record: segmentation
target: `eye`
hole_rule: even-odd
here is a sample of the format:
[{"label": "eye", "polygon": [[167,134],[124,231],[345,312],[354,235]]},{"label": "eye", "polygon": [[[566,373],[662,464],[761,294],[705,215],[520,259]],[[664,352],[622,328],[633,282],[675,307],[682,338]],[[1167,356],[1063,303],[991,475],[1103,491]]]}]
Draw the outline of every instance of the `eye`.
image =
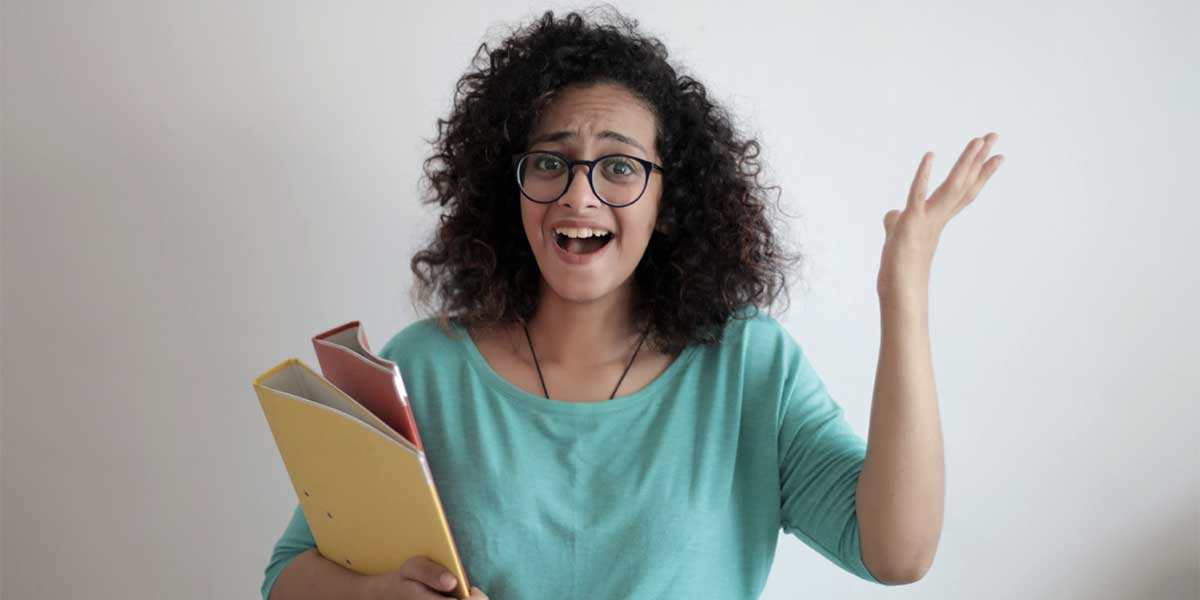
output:
[{"label": "eye", "polygon": [[544,171],[557,171],[563,168],[562,161],[555,157],[550,155],[539,155],[534,158],[534,167],[539,170]]},{"label": "eye", "polygon": [[637,170],[634,164],[630,160],[617,157],[607,159],[606,164],[608,170],[612,175],[621,176],[626,176],[633,175]]}]

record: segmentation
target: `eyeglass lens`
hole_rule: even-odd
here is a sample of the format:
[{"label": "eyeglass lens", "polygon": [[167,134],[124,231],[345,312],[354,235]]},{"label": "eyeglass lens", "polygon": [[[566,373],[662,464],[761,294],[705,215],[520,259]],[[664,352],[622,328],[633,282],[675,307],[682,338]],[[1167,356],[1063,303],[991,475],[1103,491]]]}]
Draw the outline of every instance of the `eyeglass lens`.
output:
[{"label": "eyeglass lens", "polygon": [[[623,156],[607,157],[595,164],[592,179],[595,192],[605,203],[616,205],[628,204],[639,198],[647,183],[646,171],[642,163]],[[518,165],[518,181],[525,194],[537,202],[550,202],[561,196],[566,190],[570,177],[566,162],[559,156],[548,153],[531,153],[523,158]]]}]

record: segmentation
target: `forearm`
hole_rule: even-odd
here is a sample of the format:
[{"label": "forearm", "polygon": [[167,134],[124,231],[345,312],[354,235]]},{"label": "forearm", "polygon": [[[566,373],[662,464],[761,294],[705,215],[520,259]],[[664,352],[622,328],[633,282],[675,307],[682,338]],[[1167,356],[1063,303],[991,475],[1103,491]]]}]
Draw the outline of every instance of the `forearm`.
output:
[{"label": "forearm", "polygon": [[275,581],[268,600],[300,600],[361,599],[366,597],[365,587],[368,577],[345,568],[321,556],[317,550],[313,548],[294,557],[284,568]]},{"label": "forearm", "polygon": [[857,509],[864,562],[895,581],[910,582],[921,578],[931,565],[939,539],[943,521],[944,489],[944,467],[943,444],[930,348],[927,292],[922,291],[881,300],[881,345],[874,389],[865,462],[857,487]]}]

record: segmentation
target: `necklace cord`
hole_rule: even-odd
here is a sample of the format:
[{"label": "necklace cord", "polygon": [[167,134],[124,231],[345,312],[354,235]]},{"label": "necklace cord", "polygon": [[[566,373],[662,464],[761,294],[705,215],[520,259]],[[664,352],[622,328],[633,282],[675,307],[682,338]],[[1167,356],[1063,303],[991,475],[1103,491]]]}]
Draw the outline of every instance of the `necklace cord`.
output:
[{"label": "necklace cord", "polygon": [[613,399],[619,387],[633,363],[637,353],[640,349],[640,348],[646,336],[644,332],[630,360],[615,387],[609,399]]},{"label": "necklace cord", "polygon": [[535,353],[533,347],[530,335],[526,326],[523,325],[525,333],[531,352],[533,356],[538,375],[546,398],[549,399],[548,391],[547,391],[544,379]]},{"label": "necklace cord", "polygon": [[[527,326],[523,324],[523,327],[541,384],[545,397],[550,400],[548,392],[536,353],[533,347],[531,338]],[[648,334],[648,329],[640,338],[636,348],[619,380],[614,388],[609,400],[613,399],[619,387],[632,365],[641,346]]]}]

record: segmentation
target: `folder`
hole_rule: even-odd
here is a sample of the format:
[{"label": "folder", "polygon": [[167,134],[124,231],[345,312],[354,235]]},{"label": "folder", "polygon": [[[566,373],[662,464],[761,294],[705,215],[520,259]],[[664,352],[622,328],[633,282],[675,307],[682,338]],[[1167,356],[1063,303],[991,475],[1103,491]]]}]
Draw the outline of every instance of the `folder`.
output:
[{"label": "folder", "polygon": [[314,336],[312,342],[323,376],[340,389],[345,392],[414,444],[419,449],[423,449],[397,364],[372,354],[367,341],[364,330],[359,321],[352,321]]},{"label": "folder", "polygon": [[469,585],[440,502],[424,451],[351,396],[297,358],[289,358],[256,377],[253,386],[321,555],[355,572],[372,576],[397,570],[411,557],[424,556],[442,565],[456,577],[459,586],[451,593],[460,599],[469,597]]}]

